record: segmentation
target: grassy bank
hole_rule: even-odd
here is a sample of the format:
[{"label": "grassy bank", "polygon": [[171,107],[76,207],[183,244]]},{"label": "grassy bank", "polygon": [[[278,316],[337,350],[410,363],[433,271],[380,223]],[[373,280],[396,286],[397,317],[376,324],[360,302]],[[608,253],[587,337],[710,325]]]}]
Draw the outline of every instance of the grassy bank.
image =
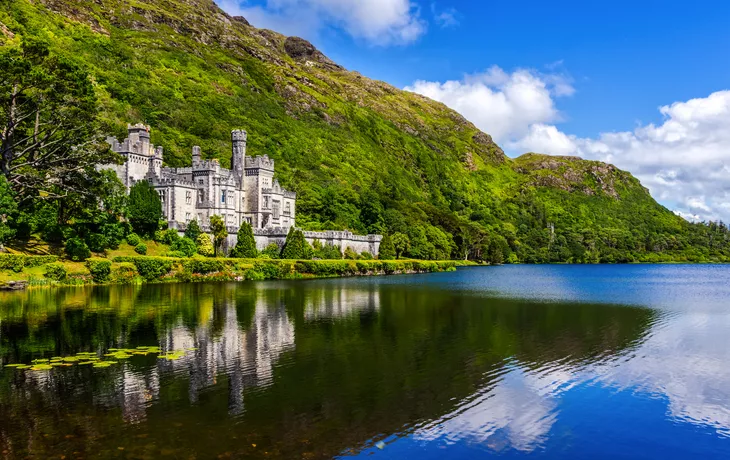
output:
[{"label": "grassy bank", "polygon": [[388,275],[412,273],[425,273],[454,270],[457,265],[464,261],[436,261],[402,260],[383,261],[377,260],[291,260],[269,259],[201,258],[179,258],[146,256],[118,255],[107,258],[92,258],[82,262],[71,262],[52,255],[0,254],[0,281],[28,281],[30,286],[105,284],[127,284],[161,282],[239,281],[248,280],[295,279],[359,276]]}]

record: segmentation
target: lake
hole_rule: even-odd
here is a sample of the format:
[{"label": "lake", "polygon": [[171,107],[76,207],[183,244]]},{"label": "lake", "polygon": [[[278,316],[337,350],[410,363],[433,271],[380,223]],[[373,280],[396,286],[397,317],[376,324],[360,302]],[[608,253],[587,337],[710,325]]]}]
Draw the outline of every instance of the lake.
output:
[{"label": "lake", "polygon": [[3,365],[32,365],[38,370],[10,367],[0,369],[0,448],[3,458],[312,458],[454,459],[459,458],[730,458],[730,266],[628,265],[622,266],[513,266],[460,268],[457,272],[422,275],[300,281],[215,284],[180,284],[42,289],[0,294],[0,360]]}]

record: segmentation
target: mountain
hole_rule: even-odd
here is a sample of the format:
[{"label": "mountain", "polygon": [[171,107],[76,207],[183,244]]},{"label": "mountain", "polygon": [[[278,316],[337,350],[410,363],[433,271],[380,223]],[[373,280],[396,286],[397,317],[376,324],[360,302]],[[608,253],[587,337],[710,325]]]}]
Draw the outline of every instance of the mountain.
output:
[{"label": "mountain", "polygon": [[142,121],[152,126],[152,141],[164,147],[166,165],[189,165],[192,145],[201,145],[204,158],[218,158],[225,167],[230,165],[229,137],[232,128],[244,128],[249,132],[248,155],[268,154],[277,161],[277,176],[283,186],[298,192],[298,224],[309,229],[349,229],[359,232],[400,232],[410,236],[410,256],[428,258],[487,256],[496,261],[542,262],[546,261],[721,260],[728,255],[726,228],[690,224],[655,202],[635,177],[610,165],[569,157],[555,157],[532,153],[510,160],[493,140],[460,115],[440,103],[342,68],[305,40],[250,26],[245,18],[228,16],[210,0],[6,0],[0,7],[0,40],[13,41],[26,34],[44,37],[55,51],[84,66],[94,80],[109,135],[124,136],[126,123]]}]

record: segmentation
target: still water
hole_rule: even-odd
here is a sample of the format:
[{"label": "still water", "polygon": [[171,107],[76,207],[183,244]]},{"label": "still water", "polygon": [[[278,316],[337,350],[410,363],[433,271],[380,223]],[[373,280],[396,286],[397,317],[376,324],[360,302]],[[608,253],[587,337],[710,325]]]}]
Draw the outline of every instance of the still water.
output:
[{"label": "still water", "polygon": [[[81,352],[117,362],[107,368],[71,363],[48,370],[0,369],[0,448],[3,458],[345,458],[363,456],[388,459],[513,458],[730,458],[730,266],[506,266],[465,268],[451,273],[358,279],[220,284],[157,285],[56,289],[0,294],[0,361],[3,365],[74,356]],[[118,348],[159,347],[161,353],[104,358]],[[172,359],[162,359],[165,352],[179,353]]]}]

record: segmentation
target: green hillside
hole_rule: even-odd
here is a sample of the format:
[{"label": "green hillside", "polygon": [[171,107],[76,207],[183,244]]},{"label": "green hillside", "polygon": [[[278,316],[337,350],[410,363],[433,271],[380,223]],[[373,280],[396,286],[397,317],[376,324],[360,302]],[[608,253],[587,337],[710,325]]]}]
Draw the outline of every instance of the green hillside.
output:
[{"label": "green hillside", "polygon": [[164,147],[167,166],[189,165],[192,145],[201,145],[204,158],[219,158],[224,167],[230,164],[230,129],[243,128],[249,132],[249,155],[267,154],[277,160],[277,175],[282,185],[298,193],[298,225],[308,229],[350,229],[356,232],[404,233],[410,240],[409,256],[417,258],[487,258],[497,262],[677,260],[725,260],[730,254],[727,229],[722,225],[689,224],[655,202],[634,177],[609,165],[577,159],[530,154],[511,160],[488,136],[447,106],[343,69],[304,40],[252,27],[244,18],[228,16],[210,0],[6,0],[0,4],[0,38],[5,46],[15,46],[26,36],[37,36],[48,42],[54,52],[79,64],[91,75],[102,110],[102,120],[107,133],[123,137],[127,123],[142,121],[152,126],[152,141]]}]

